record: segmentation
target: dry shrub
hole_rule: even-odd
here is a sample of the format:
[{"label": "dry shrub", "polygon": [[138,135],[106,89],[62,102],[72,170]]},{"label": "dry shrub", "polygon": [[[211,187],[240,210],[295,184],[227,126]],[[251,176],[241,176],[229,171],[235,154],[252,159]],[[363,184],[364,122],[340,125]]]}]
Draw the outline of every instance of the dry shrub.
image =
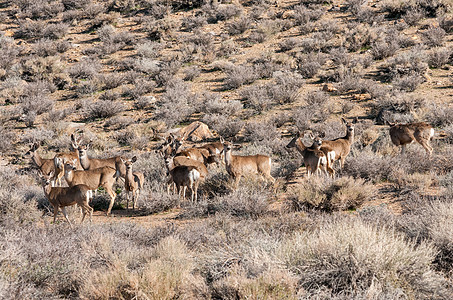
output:
[{"label": "dry shrub", "polygon": [[182,295],[186,297],[199,297],[207,294],[207,288],[202,278],[194,272],[196,265],[192,253],[182,242],[175,238],[171,237],[163,238],[147,255],[140,255],[142,262],[141,267],[130,269],[128,265],[136,265],[136,259],[135,255],[123,253],[120,255],[113,255],[109,269],[96,269],[87,276],[86,280],[86,284],[81,287],[81,296],[97,299],[107,298],[122,298],[127,294],[127,298],[141,296],[154,299],[169,299],[178,297]]},{"label": "dry shrub", "polygon": [[426,72],[428,68],[427,59],[425,52],[423,52],[421,48],[415,46],[411,51],[402,53],[388,60],[383,69],[382,69],[387,77],[391,80],[400,76],[404,76],[413,75],[423,76]]},{"label": "dry shrub", "polygon": [[214,113],[210,114],[206,114],[203,118],[202,121],[208,125],[211,128],[216,131],[219,135],[225,138],[235,137],[244,126],[244,122],[237,118],[233,118],[230,116],[223,114],[219,114]]},{"label": "dry shrub", "polygon": [[168,128],[186,120],[196,110],[196,96],[191,91],[191,86],[187,83],[179,79],[174,79],[167,84],[166,91],[159,100],[159,105],[157,108],[155,118],[158,120],[164,121]]},{"label": "dry shrub", "polygon": [[105,100],[101,100],[95,101],[86,100],[83,105],[83,109],[84,113],[86,119],[90,120],[94,120],[100,118],[100,119],[111,117],[125,110],[125,106],[121,102]]},{"label": "dry shrub", "polygon": [[398,292],[403,297],[443,299],[449,292],[446,287],[447,283],[443,277],[435,273],[431,266],[437,252],[430,244],[421,242],[418,246],[412,241],[407,241],[405,237],[389,227],[378,227],[367,224],[356,218],[331,218],[321,223],[319,228],[295,234],[293,238],[285,240],[276,252],[278,257],[283,261],[287,268],[294,270],[299,278],[299,283],[307,292],[307,299],[322,292],[351,299],[361,294],[373,294],[376,299]]},{"label": "dry shrub", "polygon": [[252,66],[246,66],[242,65],[236,66],[234,65],[224,70],[226,75],[225,82],[225,88],[230,89],[234,89],[239,87],[245,84],[249,84],[260,78],[258,73],[257,75],[256,69]]},{"label": "dry shrub", "polygon": [[436,26],[430,26],[427,30],[423,32],[423,40],[425,44],[431,48],[432,47],[438,47],[443,46],[446,34],[445,30],[440,27]]},{"label": "dry shrub", "polygon": [[453,226],[452,222],[453,216],[453,208],[451,195],[446,197],[421,197],[414,193],[409,195],[405,205],[406,213],[399,219],[398,223],[402,231],[411,238],[416,239],[419,243],[430,242],[434,244],[438,250],[435,261],[438,267],[447,272],[451,275],[453,271]]},{"label": "dry shrub", "polygon": [[440,68],[449,63],[451,54],[453,52],[451,48],[444,47],[446,48],[435,48],[431,50],[428,54],[428,63],[430,67],[435,68]]},{"label": "dry shrub", "polygon": [[395,179],[395,182],[403,192],[416,191],[422,193],[426,191],[431,185],[433,180],[432,174],[426,174],[418,173],[408,174],[402,170],[401,170],[394,175]]},{"label": "dry shrub", "polygon": [[370,181],[377,182],[390,179],[395,166],[398,166],[398,162],[396,161],[394,157],[386,156],[379,154],[368,149],[364,149],[364,150],[360,152],[353,156],[349,155],[346,159],[345,165],[343,171],[346,174],[355,178],[362,178]]},{"label": "dry shrub", "polygon": [[277,268],[270,268],[257,276],[250,277],[246,269],[240,265],[236,265],[231,267],[226,277],[213,283],[212,292],[214,298],[223,299],[297,299],[298,289],[298,282],[294,275],[288,270]]},{"label": "dry shrub", "polygon": [[372,185],[367,183],[362,179],[355,179],[351,177],[340,177],[339,179],[333,180],[322,177],[310,178],[291,190],[287,203],[288,208],[292,211],[307,208],[313,208],[328,211],[333,211],[354,209],[360,206],[363,202],[371,200],[374,196],[376,192],[376,188]]}]

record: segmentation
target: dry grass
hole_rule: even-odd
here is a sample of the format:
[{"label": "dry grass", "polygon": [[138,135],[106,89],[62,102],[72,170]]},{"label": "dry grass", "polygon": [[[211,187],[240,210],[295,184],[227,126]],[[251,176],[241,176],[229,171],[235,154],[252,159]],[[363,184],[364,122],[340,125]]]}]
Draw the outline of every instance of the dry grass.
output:
[{"label": "dry grass", "polygon": [[[0,152],[0,298],[25,299],[95,298],[100,299],[205,299],[447,299],[452,292],[451,247],[451,206],[453,158],[450,86],[452,14],[450,0],[358,1],[309,0],[296,3],[271,1],[220,3],[136,0],[132,1],[18,0],[3,3],[0,9]],[[120,155],[139,158],[133,169],[145,173],[145,183],[135,212],[121,210],[123,183],[118,181],[115,218],[105,218],[96,212],[93,224],[69,226],[61,221],[49,225],[51,208],[35,178],[36,167],[30,165],[30,157],[24,155],[33,141],[43,144],[38,152],[45,158],[71,150],[70,133],[83,132],[85,142],[91,141],[90,157],[103,158]],[[166,193],[167,174],[163,159],[154,151],[170,132],[198,120],[208,123],[217,142],[219,134],[235,143],[234,154],[270,154],[277,188],[254,177],[244,178],[235,190],[223,166],[209,168],[207,180],[199,187],[199,203],[184,202],[176,209],[178,195]],[[298,130],[325,134],[325,139],[335,139],[346,134],[340,118],[357,119],[355,140],[342,171],[336,167],[336,178],[301,178],[302,159],[297,151],[290,152],[284,147]],[[431,158],[414,142],[403,156],[388,138],[387,122],[427,121],[436,128]],[[106,197],[101,193],[91,204],[97,208],[105,207]],[[70,210],[70,218],[78,218],[78,209]]]}]

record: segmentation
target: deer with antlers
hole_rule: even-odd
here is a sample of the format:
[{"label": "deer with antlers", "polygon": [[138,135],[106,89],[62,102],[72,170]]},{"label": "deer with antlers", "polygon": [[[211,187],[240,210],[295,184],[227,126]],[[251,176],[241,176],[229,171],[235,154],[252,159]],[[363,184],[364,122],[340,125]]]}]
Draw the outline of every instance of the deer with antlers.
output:
[{"label": "deer with antlers", "polygon": [[92,190],[96,190],[97,188],[102,186],[109,195],[111,199],[107,213],[109,215],[113,206],[116,196],[116,194],[113,189],[113,185],[116,180],[116,176],[115,176],[117,172],[115,168],[107,167],[103,167],[91,170],[76,170],[76,160],[65,162],[64,166],[65,174],[64,176],[67,182],[70,187],[80,184],[86,185]]},{"label": "deer with antlers", "polygon": [[81,222],[83,222],[87,214],[89,214],[90,222],[92,221],[92,217],[93,209],[89,206],[89,202],[92,197],[92,192],[91,188],[86,185],[82,184],[78,184],[71,187],[52,187],[50,178],[51,179],[54,175],[52,171],[49,175],[47,175],[40,173],[43,180],[42,185],[43,185],[44,193],[46,197],[49,201],[53,208],[54,212],[54,217],[53,221],[55,225],[57,215],[60,208],[65,218],[72,227],[72,225],[69,219],[65,208],[68,206],[72,206],[77,204],[82,210],[83,216]]},{"label": "deer with antlers", "polygon": [[331,159],[332,157],[330,153],[332,149],[323,145],[323,140],[319,137],[314,137],[311,133],[310,136],[313,140],[313,145],[309,147],[305,146],[301,139],[306,135],[299,132],[285,147],[289,149],[295,147],[302,155],[304,159],[304,164],[307,169],[307,176],[310,177],[310,175],[316,173],[317,175],[322,168],[327,174],[327,172],[334,176],[335,172],[331,166]]},{"label": "deer with antlers", "polygon": [[127,159],[125,160],[121,158],[122,163],[126,166],[125,182],[126,198],[127,203],[126,205],[126,209],[129,209],[129,193],[132,192],[132,207],[134,211],[135,209],[136,203],[141,189],[142,190],[144,182],[144,174],[140,172],[132,172],[132,165],[137,161],[137,157],[135,155],[131,160]]},{"label": "deer with antlers", "polygon": [[434,135],[434,128],[430,125],[424,122],[404,124],[387,123],[390,125],[389,133],[393,144],[397,146],[401,146],[401,154],[404,154],[406,149],[406,145],[410,144],[416,141],[424,148],[428,155],[432,154],[433,149],[430,144],[430,141]]},{"label": "deer with antlers", "polygon": [[224,160],[226,169],[228,174],[233,178],[236,188],[241,178],[244,174],[259,174],[265,178],[275,184],[275,179],[271,175],[271,158],[266,155],[256,154],[258,155],[241,156],[232,154],[233,144],[226,141],[221,137],[220,140],[224,147]]}]

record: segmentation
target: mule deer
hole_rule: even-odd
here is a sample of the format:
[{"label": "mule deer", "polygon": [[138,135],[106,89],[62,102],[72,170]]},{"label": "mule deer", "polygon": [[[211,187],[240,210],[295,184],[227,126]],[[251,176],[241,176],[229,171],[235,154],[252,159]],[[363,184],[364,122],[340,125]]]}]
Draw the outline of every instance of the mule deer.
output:
[{"label": "mule deer", "polygon": [[102,186],[110,196],[110,202],[108,210],[106,215],[110,215],[116,196],[115,192],[113,190],[113,185],[116,180],[115,175],[117,171],[113,168],[109,167],[103,167],[91,170],[76,170],[76,161],[65,162],[64,166],[65,174],[65,178],[67,182],[70,187],[80,184],[87,185],[91,190],[95,190],[99,187]]},{"label": "mule deer", "polygon": [[92,217],[93,209],[89,205],[90,198],[92,198],[92,190],[87,186],[83,184],[75,185],[71,187],[52,187],[50,179],[55,175],[51,171],[51,174],[47,176],[41,173],[43,180],[43,185],[44,193],[47,199],[48,199],[54,210],[54,217],[53,221],[55,225],[57,215],[60,208],[61,208],[63,214],[68,223],[72,226],[67,214],[65,207],[70,206],[77,204],[82,210],[83,214],[81,222],[82,224],[88,212],[90,218],[90,222],[92,221]]},{"label": "mule deer", "polygon": [[275,184],[275,179],[270,175],[271,169],[271,159],[269,156],[257,154],[257,155],[244,156],[232,155],[233,144],[224,140],[222,137],[221,141],[224,147],[224,160],[226,169],[228,174],[233,178],[236,188],[240,180],[240,179],[244,174],[249,173],[259,174],[265,178]]},{"label": "mule deer", "polygon": [[164,158],[167,158],[171,156],[181,156],[186,157],[193,160],[198,161],[206,165],[211,162],[209,150],[202,148],[190,148],[182,150],[181,149],[184,139],[185,138],[175,138],[171,133],[170,135],[162,146],[161,150],[164,155]]},{"label": "mule deer", "polygon": [[191,192],[191,201],[197,201],[198,186],[200,181],[204,179],[203,172],[200,172],[196,166],[190,165],[180,165],[176,166],[174,163],[174,157],[166,158],[166,162],[167,168],[171,177],[171,180],[175,183],[179,198],[181,198],[181,187],[183,187],[182,192],[182,198],[185,199],[186,188],[189,188]]},{"label": "mule deer", "polygon": [[[31,147],[25,154],[26,156],[31,155],[31,159],[33,163],[37,166],[39,170],[43,175],[47,176],[51,173],[55,174],[55,171],[53,159],[47,159],[41,158],[41,157],[37,151],[40,147],[40,143],[33,143]],[[56,178],[51,179],[54,181],[55,179]]]},{"label": "mule deer", "polygon": [[[340,170],[344,165],[345,160],[350,151],[351,147],[354,141],[354,124],[345,120],[344,118],[341,118],[343,123],[346,125],[346,136],[332,140],[323,140],[323,147],[322,151],[328,156],[329,156],[333,165],[335,161],[339,160],[340,164]],[[353,123],[357,123],[357,118],[355,118]]]},{"label": "mule deer", "polygon": [[78,154],[77,149],[79,145],[79,140],[78,142],[74,135],[75,134],[71,134],[71,143],[73,150],[73,152],[65,153],[59,153],[55,155],[54,160],[54,165],[56,182],[57,182],[60,187],[61,185],[61,180],[64,176],[64,162],[67,161],[72,161],[77,160],[76,169],[79,170],[83,170],[83,169],[78,158]]},{"label": "mule deer", "polygon": [[210,143],[197,147],[197,149],[204,149],[208,151],[208,155],[207,162],[208,164],[212,164],[215,163],[218,167],[222,161],[223,148],[223,144],[220,142],[212,142],[214,143]]},{"label": "mule deer", "polygon": [[83,169],[86,170],[92,170],[103,167],[109,167],[117,170],[119,176],[125,179],[126,173],[126,169],[125,165],[121,162],[121,156],[117,156],[105,159],[97,159],[89,158],[87,154],[90,144],[85,145],[79,145],[77,148],[78,158]]},{"label": "mule deer", "polygon": [[322,167],[325,173],[329,172],[334,177],[335,172],[331,166],[331,156],[330,156],[324,152],[330,153],[332,149],[324,147],[323,142],[319,137],[314,138],[311,134],[311,137],[314,139],[312,147],[308,147],[303,144],[302,139],[304,135],[299,132],[286,146],[286,148],[296,148],[302,155],[304,159],[304,164],[307,169],[307,175],[309,178],[312,173],[319,173]]},{"label": "mule deer", "polygon": [[424,148],[428,155],[431,155],[433,150],[429,143],[434,135],[434,128],[430,125],[424,122],[418,122],[420,123],[399,124],[389,123],[390,127],[389,133],[393,144],[397,146],[401,146],[401,153],[404,154],[406,149],[406,145],[414,142],[414,140],[416,141]]},{"label": "mule deer", "polygon": [[132,172],[132,164],[136,162],[137,159],[135,155],[131,160],[124,160],[121,158],[122,163],[126,166],[125,186],[126,194],[126,199],[127,203],[126,208],[129,209],[129,192],[132,192],[132,202],[133,210],[135,210],[135,206],[140,192],[143,187],[144,181],[144,174],[140,172]]}]

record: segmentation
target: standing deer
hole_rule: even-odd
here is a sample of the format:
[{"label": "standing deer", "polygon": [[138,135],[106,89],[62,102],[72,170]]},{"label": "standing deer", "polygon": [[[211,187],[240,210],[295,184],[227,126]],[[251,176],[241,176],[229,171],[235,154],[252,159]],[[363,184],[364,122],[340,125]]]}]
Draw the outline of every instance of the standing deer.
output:
[{"label": "standing deer", "polygon": [[[197,196],[198,188],[200,181],[204,180],[204,170],[199,172],[199,169],[193,165],[175,165],[174,159],[177,157],[169,157],[165,159],[166,165],[172,180],[176,186],[179,198],[181,198],[181,186],[182,188],[182,198],[185,199],[185,193],[187,188],[189,188],[191,192],[191,201],[197,201]],[[207,168],[203,165],[204,169]]]},{"label": "standing deer", "polygon": [[406,145],[414,142],[414,140],[418,142],[426,151],[428,155],[431,155],[433,150],[429,143],[431,139],[434,135],[434,128],[430,125],[424,122],[418,122],[420,123],[399,124],[389,123],[390,127],[389,133],[393,144],[397,146],[401,146],[401,154],[404,154],[406,149]]},{"label": "standing deer", "polygon": [[226,169],[229,175],[233,178],[236,188],[240,180],[243,175],[248,173],[259,174],[273,183],[275,183],[275,179],[270,175],[271,169],[271,159],[269,156],[257,154],[257,155],[244,156],[232,155],[233,144],[224,140],[222,137],[220,141],[221,141],[224,147],[224,160]]},{"label": "standing deer", "polygon": [[[39,143],[34,143],[25,155],[31,155],[31,159],[33,163],[37,166],[39,170],[43,175],[47,176],[51,173],[55,174],[55,171],[53,159],[47,159],[41,158],[41,157],[37,151],[39,149],[40,145]],[[55,181],[54,177],[52,180]]]},{"label": "standing deer", "polygon": [[[333,165],[336,160],[339,160],[340,164],[340,170],[344,165],[345,160],[350,151],[351,147],[354,141],[354,124],[350,122],[348,122],[343,118],[341,118],[343,122],[346,126],[346,135],[343,137],[335,139],[330,141],[325,139],[323,142],[323,147],[322,151],[329,157],[330,157]],[[354,123],[357,123],[357,118],[355,118]]]},{"label": "standing deer", "polygon": [[223,148],[223,144],[220,142],[212,142],[214,143],[209,143],[202,146],[196,147],[199,149],[205,149],[207,150],[209,155],[207,159],[207,163],[209,164],[213,164],[214,162],[218,167],[222,161]]},{"label": "standing deer", "polygon": [[122,163],[126,166],[125,185],[126,195],[126,199],[127,203],[126,208],[129,209],[129,192],[132,192],[132,202],[133,210],[135,210],[135,206],[139,195],[140,190],[143,188],[144,180],[144,174],[140,172],[132,172],[132,164],[136,162],[137,158],[136,155],[129,160],[124,160],[121,158]]},{"label": "standing deer", "polygon": [[64,166],[65,174],[65,178],[67,182],[70,187],[80,184],[87,185],[91,190],[95,190],[101,186],[104,188],[111,198],[108,210],[107,211],[107,215],[109,215],[113,206],[116,196],[116,195],[113,189],[113,185],[116,180],[115,176],[117,172],[115,168],[107,167],[103,167],[91,170],[76,170],[76,160],[73,161],[65,162]]},{"label": "standing deer", "polygon": [[74,205],[76,204],[82,209],[83,215],[81,222],[83,222],[87,213],[88,213],[90,218],[90,222],[92,221],[92,217],[93,209],[89,205],[90,198],[92,198],[92,193],[91,189],[87,186],[83,184],[78,184],[71,187],[52,187],[50,179],[54,176],[53,172],[49,175],[45,175],[41,173],[43,179],[43,183],[42,181],[45,196],[53,207],[54,211],[54,217],[53,221],[55,225],[57,215],[60,208],[61,208],[63,214],[68,223],[72,226],[67,214],[65,207]]},{"label": "standing deer", "polygon": [[64,162],[66,161],[70,161],[77,160],[76,169],[79,170],[83,170],[83,169],[78,158],[78,154],[77,149],[79,145],[79,140],[78,142],[74,135],[75,134],[71,134],[71,143],[73,150],[73,152],[65,153],[59,153],[55,155],[54,160],[55,177],[57,182],[60,187],[61,185],[61,180],[64,176]]},{"label": "standing deer", "polygon": [[121,162],[121,156],[117,156],[105,159],[97,159],[89,158],[87,154],[90,144],[86,145],[79,145],[77,148],[78,158],[83,169],[86,170],[92,170],[103,167],[109,167],[117,170],[119,177],[125,178],[126,174],[126,169],[125,165]]},{"label": "standing deer", "polygon": [[305,146],[302,141],[304,135],[299,132],[286,146],[286,148],[296,148],[302,155],[304,159],[304,164],[307,169],[307,175],[309,178],[312,173],[316,173],[318,174],[322,167],[325,173],[329,172],[334,177],[335,172],[331,166],[331,155],[325,153],[325,152],[329,153],[332,149],[324,147],[323,142],[319,137],[314,138],[311,134],[311,136],[314,140],[313,145],[310,147]]}]

